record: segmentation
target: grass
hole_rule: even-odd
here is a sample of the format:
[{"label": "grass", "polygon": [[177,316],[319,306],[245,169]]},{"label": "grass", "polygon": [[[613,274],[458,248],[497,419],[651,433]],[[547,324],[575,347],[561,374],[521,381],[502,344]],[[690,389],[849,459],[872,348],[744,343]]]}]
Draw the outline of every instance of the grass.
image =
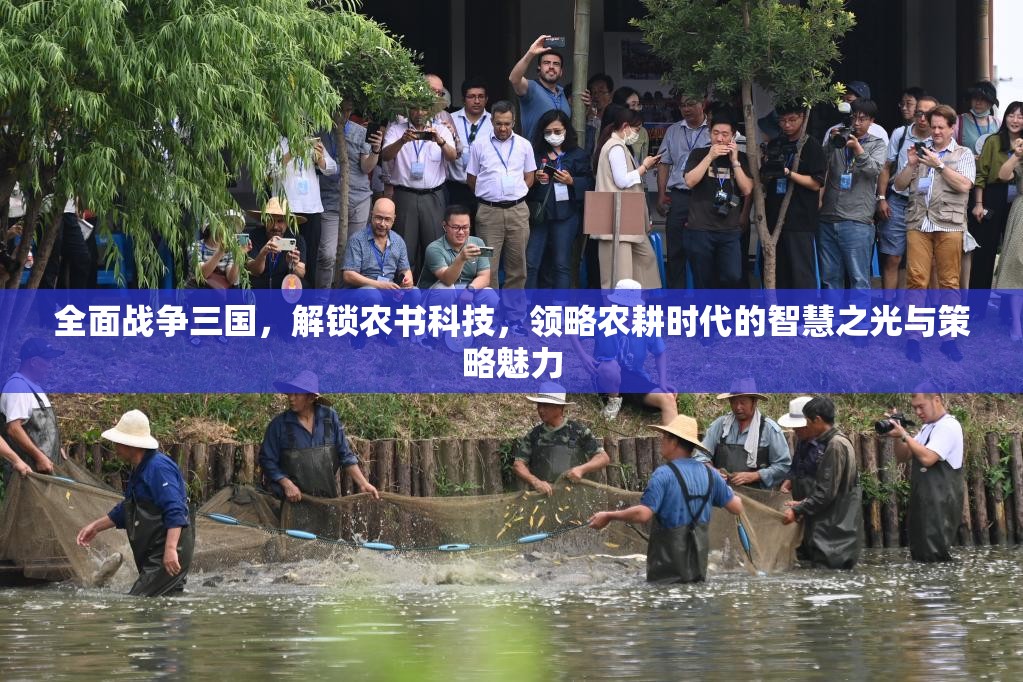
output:
[{"label": "grass", "polygon": [[[69,394],[52,396],[65,441],[94,443],[126,410],[138,408],[150,417],[155,437],[163,442],[259,442],[270,419],[287,407],[283,396],[272,394]],[[523,434],[537,422],[535,407],[520,395],[504,394],[338,394],[329,396],[349,435],[369,439],[395,438],[414,439],[437,437],[474,438],[509,438]],[[968,436],[982,436],[988,430],[1002,434],[1023,430],[1023,405],[1016,394],[963,394],[948,396],[949,410],[961,421]],[[867,431],[892,406],[911,414],[907,394],[834,394],[839,425],[847,434]],[[633,436],[651,433],[644,427],[659,420],[657,412],[639,412],[625,407],[616,421],[608,422],[600,416],[601,404],[595,395],[581,394],[568,397],[577,404],[569,408],[568,414],[589,424],[597,436]],[[680,413],[695,416],[703,429],[727,409],[727,404],[708,394],[681,394],[678,401]],[[774,418],[786,413],[791,394],[770,395],[761,405],[762,412]]]}]

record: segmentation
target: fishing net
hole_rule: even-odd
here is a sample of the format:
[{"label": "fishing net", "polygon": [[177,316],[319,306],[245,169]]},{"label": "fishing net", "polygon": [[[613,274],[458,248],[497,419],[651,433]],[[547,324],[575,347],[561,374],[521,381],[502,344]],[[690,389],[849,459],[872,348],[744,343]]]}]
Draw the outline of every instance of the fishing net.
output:
[{"label": "fishing net", "polygon": [[[384,493],[379,501],[363,494],[333,499],[304,498],[300,503],[282,502],[247,485],[223,488],[197,512],[194,571],[250,564],[323,558],[362,547],[424,554],[460,551],[482,552],[519,551],[541,541],[544,552],[569,556],[646,554],[646,529],[615,523],[599,533],[583,526],[595,511],[626,508],[638,502],[641,494],[587,481],[574,484],[561,480],[550,497],[531,492],[461,497],[414,497]],[[109,511],[122,497],[94,483],[77,483],[35,474],[11,482],[0,520],[0,562],[8,571],[21,570],[25,577],[49,580],[71,580],[85,587],[103,582],[110,555],[122,553],[124,580],[134,579],[134,568],[125,534],[114,530],[99,534],[88,549],[76,546],[75,538],[79,528]],[[775,572],[791,568],[801,536],[799,525],[783,526],[780,511],[787,494],[741,490],[745,508],[741,520],[750,544],[748,553],[741,540],[735,516],[715,508],[710,527],[712,568]]]}]

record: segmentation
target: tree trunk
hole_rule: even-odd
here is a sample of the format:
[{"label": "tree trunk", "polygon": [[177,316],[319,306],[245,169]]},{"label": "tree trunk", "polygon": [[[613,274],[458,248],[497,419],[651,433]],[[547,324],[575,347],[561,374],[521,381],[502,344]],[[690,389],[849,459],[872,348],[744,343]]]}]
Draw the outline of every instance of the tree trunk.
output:
[{"label": "tree trunk", "polygon": [[339,167],[340,183],[338,214],[338,234],[333,283],[333,288],[339,288],[342,277],[342,265],[346,251],[348,232],[348,215],[350,184],[348,161],[347,141],[344,134],[344,129],[349,116],[343,112],[339,112],[335,115],[334,122],[335,147],[338,151],[336,161]]},{"label": "tree trunk", "polygon": [[[757,122],[753,109],[752,96],[752,81],[743,81],[741,88],[741,93],[746,134],[746,152],[749,162],[749,167],[753,182],[753,214],[750,222],[755,225],[764,253],[764,264],[762,270],[762,276],[765,288],[773,290],[776,286],[775,270],[776,266],[775,241],[771,242],[771,236],[767,228],[764,190],[759,178],[760,156]],[[748,27],[749,15],[748,7],[744,7],[744,18]]]},{"label": "tree trunk", "polygon": [[586,109],[582,102],[582,91],[588,76],[589,43],[591,4],[590,0],[575,0],[574,27],[573,74],[573,80],[575,84],[572,105],[573,114],[572,118],[573,126],[582,139],[585,140],[586,122]]}]

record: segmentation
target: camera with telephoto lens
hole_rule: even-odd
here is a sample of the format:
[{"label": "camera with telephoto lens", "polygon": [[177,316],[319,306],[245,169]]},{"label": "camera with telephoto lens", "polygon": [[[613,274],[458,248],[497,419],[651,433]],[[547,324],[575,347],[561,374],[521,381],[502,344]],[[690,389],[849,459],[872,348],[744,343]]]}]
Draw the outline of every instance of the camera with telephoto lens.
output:
[{"label": "camera with telephoto lens", "polygon": [[875,432],[879,435],[885,435],[895,428],[891,421],[898,422],[903,428],[907,428],[915,426],[915,422],[906,418],[902,413],[894,413],[885,419],[880,420],[874,423]]},{"label": "camera with telephoto lens", "polygon": [[850,103],[842,102],[838,106],[838,111],[843,117],[839,125],[835,127],[830,141],[833,147],[837,149],[843,149],[846,145],[853,134],[852,127],[852,115]]},{"label": "camera with telephoto lens", "polygon": [[789,157],[795,154],[796,144],[781,145],[772,143],[767,145],[764,150],[764,160],[761,167],[761,176],[764,182],[772,181],[785,177],[785,171],[787,167],[787,162]]},{"label": "camera with telephoto lens", "polygon": [[713,201],[713,206],[717,214],[723,217],[728,216],[732,209],[738,207],[740,203],[739,197],[732,194],[722,188],[715,193]]}]

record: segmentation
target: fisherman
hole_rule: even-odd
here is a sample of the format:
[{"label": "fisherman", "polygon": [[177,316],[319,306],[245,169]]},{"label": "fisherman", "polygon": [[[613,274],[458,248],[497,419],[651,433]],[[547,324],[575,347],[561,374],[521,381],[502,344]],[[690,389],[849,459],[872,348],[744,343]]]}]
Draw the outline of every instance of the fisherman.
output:
[{"label": "fisherman", "polygon": [[833,569],[852,569],[857,562],[861,551],[862,520],[862,489],[858,480],[857,459],[850,440],[835,427],[835,405],[826,397],[816,396],[801,408],[806,421],[805,434],[810,442],[817,442],[825,447],[817,465],[813,487],[800,497],[786,503],[783,521],[786,525],[799,520],[804,520],[804,540],[799,552],[800,559]]},{"label": "fisherman", "polygon": [[289,409],[276,416],[267,427],[261,449],[259,458],[263,473],[263,487],[278,497],[294,503],[301,501],[304,495],[329,498],[339,497],[338,472],[342,467],[352,477],[360,491],[379,499],[379,492],[364,476],[357,457],[350,449],[337,413],[320,393],[317,375],[305,369],[289,381],[275,382],[273,386],[285,394],[289,403]]},{"label": "fisherman", "polygon": [[563,473],[570,481],[579,481],[588,473],[599,471],[608,466],[610,459],[600,443],[587,426],[576,420],[565,418],[565,407],[576,403],[567,402],[565,389],[557,383],[544,382],[536,396],[526,396],[527,400],[535,403],[541,422],[517,443],[512,470],[516,476],[537,491],[549,496],[553,492],[551,484]]},{"label": "fisherman", "polygon": [[703,441],[704,451],[713,453],[712,458],[698,452],[694,458],[704,462],[710,462],[726,477],[731,486],[741,485],[771,489],[778,487],[788,474],[791,464],[790,452],[780,426],[773,420],[762,414],[758,408],[758,400],[767,399],[765,395],[757,392],[752,377],[738,381],[729,393],[718,394],[717,399],[730,401],[731,413],[715,419],[708,428]]},{"label": "fisherman", "polygon": [[708,528],[713,506],[722,507],[737,516],[743,512],[742,499],[733,493],[724,480],[692,457],[695,450],[707,451],[699,440],[697,422],[693,417],[680,415],[667,426],[649,425],[654,429],[661,431],[661,456],[667,463],[658,467],[652,475],[639,504],[620,511],[599,512],[590,517],[589,526],[599,531],[613,521],[642,524],[654,520],[647,549],[647,581],[661,583],[697,582],[705,579],[708,564],[709,542]]},{"label": "fisherman", "polygon": [[[5,441],[20,458],[37,473],[54,474],[54,465],[59,465],[66,457],[62,449],[56,416],[49,400],[41,386],[46,380],[52,369],[52,360],[63,355],[64,351],[54,348],[41,338],[28,338],[20,349],[20,365],[18,371],[12,374],[0,392],[0,427]],[[11,465],[5,462],[3,468],[9,473]]]},{"label": "fisherman", "polygon": [[130,595],[155,597],[183,591],[194,550],[194,526],[190,519],[185,483],[176,463],[159,449],[159,442],[151,435],[149,418],[139,410],[131,410],[123,415],[115,427],[102,433],[103,438],[114,443],[116,456],[133,466],[124,499],[108,513],[82,528],[77,535],[77,544],[87,548],[98,533],[115,527],[126,530],[139,576],[130,591]]}]

